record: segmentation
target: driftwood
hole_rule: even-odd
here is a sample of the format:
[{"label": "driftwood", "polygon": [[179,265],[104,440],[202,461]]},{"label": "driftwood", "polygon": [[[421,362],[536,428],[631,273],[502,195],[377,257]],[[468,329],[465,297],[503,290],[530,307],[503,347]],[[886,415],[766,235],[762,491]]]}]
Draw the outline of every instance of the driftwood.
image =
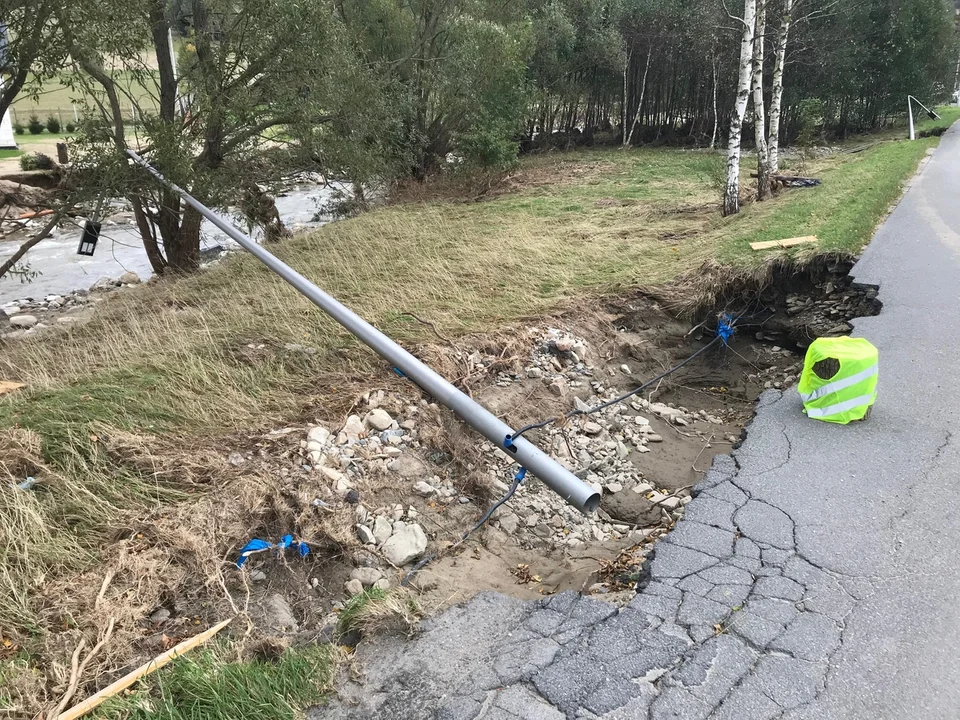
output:
[{"label": "driftwood", "polygon": [[[821,185],[821,180],[814,178],[776,174],[770,176],[770,181],[773,186],[786,187],[809,187]],[[751,173],[751,178],[757,178],[757,173]]]},{"label": "driftwood", "polygon": [[774,248],[785,248],[798,245],[817,242],[817,236],[804,236],[779,240],[751,242],[750,247],[754,250],[762,250]]}]

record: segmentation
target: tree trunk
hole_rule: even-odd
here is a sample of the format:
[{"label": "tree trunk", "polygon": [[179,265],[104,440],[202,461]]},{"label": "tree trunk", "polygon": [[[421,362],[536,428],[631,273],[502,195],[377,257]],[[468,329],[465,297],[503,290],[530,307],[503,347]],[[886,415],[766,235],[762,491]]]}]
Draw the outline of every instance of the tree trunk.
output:
[{"label": "tree trunk", "polygon": [[167,262],[171,270],[184,273],[195,271],[199,266],[200,229],[203,216],[191,206],[187,205],[184,209],[182,218],[173,243],[166,245]]},{"label": "tree trunk", "polygon": [[785,58],[791,19],[793,0],[784,0],[783,13],[777,38],[771,95],[768,137],[768,165],[771,175],[779,171],[779,141]]},{"label": "tree trunk", "polygon": [[766,0],[759,0],[755,25],[755,32],[753,66],[753,86],[754,130],[757,161],[757,199],[761,201],[770,197],[771,193],[766,138],[766,125],[763,89],[764,39],[765,28]]},{"label": "tree trunk", "polygon": [[26,241],[8,258],[0,265],[0,278],[7,274],[29,250],[51,234],[66,212],[66,207],[55,213],[44,227],[32,237]]},{"label": "tree trunk", "polygon": [[727,177],[723,203],[723,215],[727,216],[739,213],[739,184],[742,124],[750,93],[757,0],[744,0],[744,11],[737,91],[736,98],[730,122],[727,159]]},{"label": "tree trunk", "polygon": [[630,130],[623,143],[623,147],[630,146],[633,135],[639,120],[644,100],[647,79],[652,53],[652,46],[648,51],[644,72],[642,77],[640,94],[637,109]]},{"label": "tree trunk", "polygon": [[712,91],[713,110],[713,126],[710,144],[710,148],[712,151],[715,147],[716,139],[718,131],[718,117],[717,94],[717,63],[715,53],[712,59],[713,93]]}]

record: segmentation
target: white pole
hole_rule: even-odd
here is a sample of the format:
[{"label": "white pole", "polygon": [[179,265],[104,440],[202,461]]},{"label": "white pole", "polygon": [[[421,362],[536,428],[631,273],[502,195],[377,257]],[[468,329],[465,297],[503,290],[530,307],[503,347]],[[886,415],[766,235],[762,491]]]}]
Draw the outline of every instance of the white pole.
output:
[{"label": "white pole", "polygon": [[909,140],[915,140],[915,134],[914,121],[912,111],[912,96],[908,96],[908,111],[909,133]]}]

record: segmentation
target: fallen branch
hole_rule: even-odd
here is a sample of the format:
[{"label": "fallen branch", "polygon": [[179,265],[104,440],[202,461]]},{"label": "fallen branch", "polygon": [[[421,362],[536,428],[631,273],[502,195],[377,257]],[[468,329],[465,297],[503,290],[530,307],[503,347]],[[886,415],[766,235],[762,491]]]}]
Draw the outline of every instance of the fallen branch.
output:
[{"label": "fallen branch", "polygon": [[452,347],[455,347],[452,341],[448,338],[441,334],[434,323],[428,320],[422,318],[411,312],[402,312],[399,316],[408,316],[416,320],[422,324],[429,326],[435,335]]},{"label": "fallen branch", "polygon": [[49,222],[35,235],[20,246],[0,267],[0,279],[33,247],[47,237],[57,225],[65,213],[65,209],[62,209],[53,215]]},{"label": "fallen branch", "polygon": [[[777,175],[771,175],[770,179],[772,183],[777,184],[783,187],[811,187],[821,185],[821,179],[798,176]],[[758,178],[757,173],[751,173],[752,178]]]},{"label": "fallen branch", "polygon": [[231,622],[232,617],[212,627],[206,631],[180,643],[174,647],[139,667],[69,710],[65,713],[57,716],[57,720],[75,720],[89,712],[111,697],[115,696],[133,684],[138,680],[154,672],[182,654],[208,641]]},{"label": "fallen branch", "polygon": [[68,688],[57,707],[48,716],[48,720],[55,720],[67,705],[74,695],[79,685],[80,680],[86,667],[93,658],[111,638],[115,623],[115,618],[111,617],[104,635],[90,651],[78,667],[76,662],[79,653],[86,641],[81,640],[74,653],[72,660],[72,669],[70,681]]}]

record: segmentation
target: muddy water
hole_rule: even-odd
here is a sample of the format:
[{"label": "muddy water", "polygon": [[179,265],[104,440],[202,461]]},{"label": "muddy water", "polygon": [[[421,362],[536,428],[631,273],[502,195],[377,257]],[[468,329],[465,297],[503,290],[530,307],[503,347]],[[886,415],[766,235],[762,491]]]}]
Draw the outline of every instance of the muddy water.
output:
[{"label": "muddy water", "polygon": [[[88,288],[102,277],[115,278],[127,271],[134,271],[144,280],[153,274],[135,226],[131,220],[118,216],[115,220],[105,220],[94,257],[85,257],[76,253],[82,230],[78,224],[66,224],[30,251],[26,257],[31,269],[39,273],[30,283],[21,283],[17,277],[0,278],[0,305],[25,297],[38,298],[51,294],[62,294],[75,289]],[[293,188],[276,199],[277,208],[285,224],[292,230],[315,228],[325,223],[329,219],[315,219],[319,208],[332,198],[334,190],[328,186],[304,185]],[[201,251],[220,247],[235,249],[237,245],[210,222],[204,221],[201,231]],[[14,253],[24,239],[0,243],[0,262]],[[222,214],[227,221],[237,222],[228,214]]]}]

